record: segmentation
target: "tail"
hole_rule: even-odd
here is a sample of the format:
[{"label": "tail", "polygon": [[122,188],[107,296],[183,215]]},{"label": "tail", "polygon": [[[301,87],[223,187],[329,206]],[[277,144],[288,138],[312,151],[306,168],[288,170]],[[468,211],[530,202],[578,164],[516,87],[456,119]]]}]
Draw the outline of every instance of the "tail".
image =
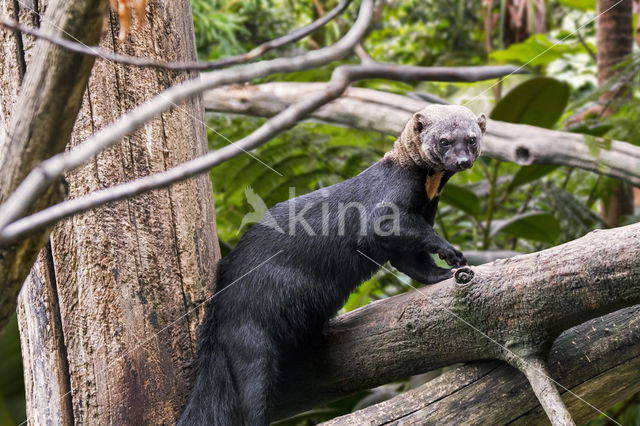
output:
[{"label": "tail", "polygon": [[196,426],[201,425],[224,426],[233,426],[243,424],[239,407],[239,403],[227,355],[219,343],[216,334],[212,309],[210,308],[202,328],[197,365],[196,378],[189,400],[178,422],[178,426]]}]

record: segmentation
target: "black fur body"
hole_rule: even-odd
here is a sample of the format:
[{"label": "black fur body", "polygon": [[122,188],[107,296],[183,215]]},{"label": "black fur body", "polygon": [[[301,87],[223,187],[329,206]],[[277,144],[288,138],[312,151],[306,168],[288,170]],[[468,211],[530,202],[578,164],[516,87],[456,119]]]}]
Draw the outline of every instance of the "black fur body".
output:
[{"label": "black fur body", "polygon": [[278,382],[287,361],[303,348],[320,332],[326,321],[344,305],[350,293],[388,261],[396,268],[425,285],[452,277],[452,269],[437,267],[430,253],[438,254],[451,266],[467,264],[464,256],[434,231],[433,225],[440,192],[447,181],[457,170],[470,167],[477,156],[478,149],[465,148],[468,155],[462,168],[459,163],[450,170],[402,162],[391,156],[386,157],[353,178],[276,205],[263,220],[245,233],[233,251],[219,263],[217,289],[201,329],[198,370],[191,397],[179,425],[267,425],[278,390]]}]

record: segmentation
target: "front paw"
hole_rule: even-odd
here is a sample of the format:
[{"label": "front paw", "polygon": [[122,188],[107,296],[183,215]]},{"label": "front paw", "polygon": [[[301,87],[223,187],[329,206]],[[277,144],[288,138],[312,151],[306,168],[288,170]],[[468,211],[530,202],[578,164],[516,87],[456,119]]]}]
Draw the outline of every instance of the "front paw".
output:
[{"label": "front paw", "polygon": [[438,250],[438,254],[440,258],[444,260],[448,265],[453,266],[462,266],[467,264],[467,260],[462,253],[451,246],[447,246],[449,247],[444,247]]}]

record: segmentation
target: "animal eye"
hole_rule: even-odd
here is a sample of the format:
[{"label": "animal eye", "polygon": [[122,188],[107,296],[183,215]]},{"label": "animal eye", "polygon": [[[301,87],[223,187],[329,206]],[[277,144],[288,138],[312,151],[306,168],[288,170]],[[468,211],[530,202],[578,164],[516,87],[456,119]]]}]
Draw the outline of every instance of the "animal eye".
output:
[{"label": "animal eye", "polygon": [[475,145],[477,141],[476,142],[476,137],[470,137],[468,140],[468,144],[471,145]]},{"label": "animal eye", "polygon": [[448,139],[444,138],[441,138],[439,142],[442,147],[446,147],[449,146],[450,143]]}]

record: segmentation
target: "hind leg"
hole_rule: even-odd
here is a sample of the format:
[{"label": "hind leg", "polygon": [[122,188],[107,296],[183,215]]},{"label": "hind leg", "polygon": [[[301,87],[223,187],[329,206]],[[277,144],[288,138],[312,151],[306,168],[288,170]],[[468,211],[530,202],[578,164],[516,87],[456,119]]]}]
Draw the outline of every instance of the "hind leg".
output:
[{"label": "hind leg", "polygon": [[237,326],[232,330],[223,330],[225,351],[230,361],[235,384],[238,392],[244,424],[248,426],[269,426],[271,409],[275,398],[275,393],[278,376],[277,368],[278,362],[278,354],[276,346],[267,332],[255,322],[246,322]]},{"label": "hind leg", "polygon": [[453,276],[453,271],[450,269],[438,267],[431,255],[425,252],[417,253],[405,253],[391,260],[391,264],[400,271],[404,273],[413,279],[423,284],[430,284],[438,282]]}]

